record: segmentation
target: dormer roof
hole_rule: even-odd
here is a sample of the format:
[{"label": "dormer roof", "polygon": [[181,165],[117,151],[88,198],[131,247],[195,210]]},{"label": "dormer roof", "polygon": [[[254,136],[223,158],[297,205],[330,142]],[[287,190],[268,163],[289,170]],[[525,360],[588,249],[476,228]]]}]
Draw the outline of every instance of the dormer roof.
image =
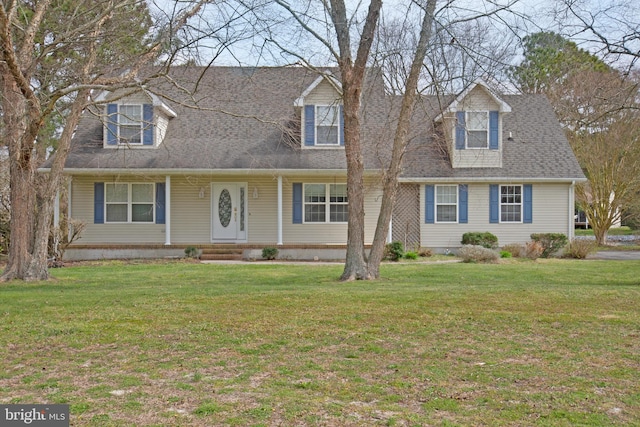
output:
[{"label": "dormer roof", "polygon": [[329,71],[327,71],[320,74],[303,92],[294,102],[294,106],[299,107],[304,106],[305,102],[305,98],[315,90],[323,81],[327,81],[336,91],[340,95],[342,95],[342,86],[340,81],[336,78],[334,74]]},{"label": "dormer roof", "polygon": [[[151,102],[152,106],[159,108],[163,113],[169,117],[173,118],[177,117],[176,112],[163,102],[161,98],[144,88],[140,90],[148,97]],[[96,96],[95,101],[98,104],[102,104],[106,103],[110,101],[110,96],[113,92],[103,90]],[[126,99],[126,95],[117,99]]]},{"label": "dormer roof", "polygon": [[444,107],[442,113],[435,118],[435,121],[440,121],[445,114],[462,110],[461,105],[470,93],[477,87],[481,88],[484,92],[488,94],[498,106],[498,111],[501,113],[508,113],[512,111],[510,105],[497,94],[481,79],[478,79],[468,86],[453,99],[450,104]]}]

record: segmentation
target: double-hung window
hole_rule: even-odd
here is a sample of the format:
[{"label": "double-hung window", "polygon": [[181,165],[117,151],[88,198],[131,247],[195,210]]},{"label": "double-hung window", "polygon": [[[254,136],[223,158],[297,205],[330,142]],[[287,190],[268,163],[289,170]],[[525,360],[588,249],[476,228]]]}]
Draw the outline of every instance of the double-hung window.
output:
[{"label": "double-hung window", "polygon": [[467,111],[466,126],[468,138],[467,139],[467,148],[488,148],[488,143],[489,139],[488,135],[489,129],[489,115],[488,111]]},{"label": "double-hung window", "polygon": [[316,106],[316,145],[328,145],[335,146],[340,145],[339,119],[340,107],[332,104],[331,106]]},{"label": "double-hung window", "polygon": [[499,150],[500,144],[500,113],[497,111],[456,111],[455,138],[455,147],[458,150],[473,149],[482,149]]},{"label": "double-hung window", "polygon": [[458,202],[458,185],[439,185],[435,187],[436,193],[435,199],[436,211],[436,222],[441,223],[449,222],[453,223],[457,222]]},{"label": "double-hung window", "polygon": [[502,185],[500,188],[500,214],[501,222],[522,222],[522,185]]},{"label": "double-hung window", "polygon": [[107,223],[154,223],[154,183],[105,183],[105,218]]},{"label": "double-hung window", "polygon": [[309,223],[342,223],[348,221],[348,204],[346,184],[304,184],[304,222]]},{"label": "double-hung window", "polygon": [[119,133],[118,138],[120,144],[142,144],[143,138],[143,128],[142,105],[128,105],[124,104],[118,106],[118,129]]}]

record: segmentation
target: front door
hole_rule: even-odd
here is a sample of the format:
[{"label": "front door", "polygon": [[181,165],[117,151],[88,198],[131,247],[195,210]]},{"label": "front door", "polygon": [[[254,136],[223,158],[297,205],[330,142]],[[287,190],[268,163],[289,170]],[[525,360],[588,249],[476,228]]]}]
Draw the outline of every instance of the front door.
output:
[{"label": "front door", "polygon": [[242,183],[212,183],[212,241],[246,241],[246,227],[247,223],[246,206],[246,184]]}]

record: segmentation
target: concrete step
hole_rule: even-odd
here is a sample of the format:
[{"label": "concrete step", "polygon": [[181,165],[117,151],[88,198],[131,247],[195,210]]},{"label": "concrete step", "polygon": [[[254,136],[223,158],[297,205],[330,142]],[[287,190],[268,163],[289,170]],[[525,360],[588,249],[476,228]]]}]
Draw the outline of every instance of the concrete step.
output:
[{"label": "concrete step", "polygon": [[238,254],[225,254],[219,253],[221,254],[202,254],[200,258],[200,260],[206,261],[223,260],[244,260],[243,255],[242,253]]},{"label": "concrete step", "polygon": [[202,248],[200,252],[204,255],[229,254],[238,254],[242,255],[244,251],[243,249],[239,248]]}]

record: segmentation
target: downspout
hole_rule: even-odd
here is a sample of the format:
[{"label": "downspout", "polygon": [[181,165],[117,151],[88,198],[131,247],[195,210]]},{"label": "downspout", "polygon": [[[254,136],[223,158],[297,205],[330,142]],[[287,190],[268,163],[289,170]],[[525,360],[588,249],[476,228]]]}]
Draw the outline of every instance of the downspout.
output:
[{"label": "downspout", "polygon": [[60,228],[60,190],[58,189],[55,196],[54,201],[54,213],[53,224],[54,246],[54,254],[58,255],[59,240],[61,239]]},{"label": "downspout", "polygon": [[165,180],[165,245],[171,245],[171,184],[171,177],[168,175],[166,175]]},{"label": "downspout", "polygon": [[568,231],[567,235],[570,243],[574,238],[575,232],[575,220],[574,216],[575,206],[575,180],[573,180],[569,188],[568,224]]},{"label": "downspout", "polygon": [[70,220],[72,217],[72,182],[73,178],[74,177],[70,176],[68,182],[67,208],[68,240],[69,241],[71,240],[73,231],[72,230],[72,226]]},{"label": "downspout", "polygon": [[277,245],[283,245],[283,196],[282,191],[283,193],[282,185],[283,183],[281,175],[278,175],[277,178]]}]

